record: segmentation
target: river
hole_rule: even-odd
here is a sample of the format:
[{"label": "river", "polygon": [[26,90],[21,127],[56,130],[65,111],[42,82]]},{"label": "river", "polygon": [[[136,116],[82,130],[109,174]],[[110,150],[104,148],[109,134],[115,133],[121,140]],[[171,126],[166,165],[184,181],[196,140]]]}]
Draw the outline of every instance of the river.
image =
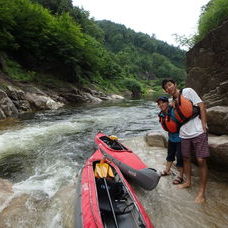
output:
[{"label": "river", "polygon": [[[94,150],[93,140],[96,133],[101,131],[107,134],[113,134],[126,141],[127,145],[138,152],[149,165],[162,170],[165,159],[165,149],[160,154],[143,144],[139,148],[145,148],[138,151],[138,145],[143,142],[142,136],[151,131],[162,131],[157,119],[158,110],[155,103],[148,101],[137,100],[117,103],[104,103],[100,105],[87,105],[75,108],[69,108],[52,111],[38,112],[33,115],[25,116],[20,120],[4,124],[0,129],[0,175],[1,179],[0,186],[0,227],[43,227],[51,228],[72,227],[75,187],[80,169],[86,159]],[[227,177],[222,173],[210,172],[208,198],[220,199],[220,202],[211,201],[204,206],[195,206],[192,202],[195,192],[190,190],[178,191],[171,183],[170,177],[162,178],[157,188],[153,191],[147,192],[135,186],[137,194],[142,201],[153,222],[156,227],[193,227],[214,227],[227,227],[228,192]],[[195,177],[197,183],[197,171]],[[183,211],[187,213],[183,215]]]}]

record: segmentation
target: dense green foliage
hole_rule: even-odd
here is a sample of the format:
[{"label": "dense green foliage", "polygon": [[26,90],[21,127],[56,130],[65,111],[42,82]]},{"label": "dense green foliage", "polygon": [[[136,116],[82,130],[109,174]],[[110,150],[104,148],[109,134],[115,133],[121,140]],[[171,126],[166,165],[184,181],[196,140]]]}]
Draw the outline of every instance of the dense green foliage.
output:
[{"label": "dense green foliage", "polygon": [[105,43],[106,48],[116,54],[118,63],[123,69],[125,74],[129,75],[130,74],[135,76],[135,78],[149,80],[153,79],[160,78],[170,77],[180,82],[185,78],[184,62],[184,58],[185,52],[179,49],[169,45],[162,41],[156,40],[155,38],[143,33],[137,33],[130,29],[127,29],[124,25],[120,25],[109,21],[104,20],[97,22],[104,31],[105,35]]},{"label": "dense green foliage", "polygon": [[97,84],[108,90],[123,90],[127,88],[134,94],[140,94],[145,90],[141,87],[153,85],[153,80],[168,77],[181,81],[185,78],[184,61],[184,51],[142,33],[137,33],[130,29],[128,29],[124,26],[107,21],[101,21],[97,22],[89,18],[89,13],[83,9],[73,6],[71,0],[0,0],[0,52],[6,53],[9,59],[12,59],[7,61],[8,67],[4,70],[9,73],[13,78],[25,80],[37,80],[40,74],[51,75],[62,80],[85,85],[90,83]]},{"label": "dense green foliage", "polygon": [[198,41],[203,39],[213,28],[215,28],[220,25],[223,21],[228,19],[228,1],[226,0],[211,0],[203,9],[203,11],[200,17],[199,22],[198,31],[198,35],[196,36],[196,40]]}]

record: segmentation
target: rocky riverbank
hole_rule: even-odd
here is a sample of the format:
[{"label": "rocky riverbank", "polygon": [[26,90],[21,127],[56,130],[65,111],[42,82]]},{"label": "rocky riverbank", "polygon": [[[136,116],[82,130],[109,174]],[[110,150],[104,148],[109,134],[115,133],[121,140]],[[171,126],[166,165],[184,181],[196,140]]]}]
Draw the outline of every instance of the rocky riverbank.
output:
[{"label": "rocky riverbank", "polygon": [[42,110],[48,110],[57,109],[62,107],[66,105],[77,105],[85,103],[99,103],[103,101],[125,99],[122,96],[113,94],[109,95],[105,94],[105,93],[88,88],[83,88],[79,89],[71,84],[60,86],[59,87],[52,85],[45,86],[32,84],[33,83],[11,81],[4,79],[7,76],[0,72],[0,84],[1,82],[0,91],[0,119],[5,119],[8,117],[16,117],[22,113],[31,112]]}]

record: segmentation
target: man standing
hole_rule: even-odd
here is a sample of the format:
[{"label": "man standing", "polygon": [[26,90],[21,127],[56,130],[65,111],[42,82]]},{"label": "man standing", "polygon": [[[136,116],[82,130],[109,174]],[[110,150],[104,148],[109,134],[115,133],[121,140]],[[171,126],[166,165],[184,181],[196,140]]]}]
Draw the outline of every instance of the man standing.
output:
[{"label": "man standing", "polygon": [[185,122],[185,123],[180,129],[180,137],[182,138],[181,145],[181,149],[184,161],[184,172],[186,176],[186,180],[183,184],[179,185],[179,188],[186,188],[191,186],[191,151],[194,151],[199,166],[200,178],[200,185],[198,193],[195,199],[195,203],[202,203],[206,201],[205,194],[207,179],[207,171],[208,173],[207,167],[206,158],[209,157],[208,142],[207,131],[206,114],[206,110],[204,104],[198,95],[194,90],[190,88],[186,88],[181,91],[177,88],[177,85],[175,81],[171,79],[166,79],[162,81],[162,87],[166,92],[172,96],[178,106],[178,99],[180,99],[180,92],[183,97],[188,99],[188,100],[192,101],[193,105],[198,105],[200,112],[200,119],[199,115],[193,118],[189,118],[189,121]]}]

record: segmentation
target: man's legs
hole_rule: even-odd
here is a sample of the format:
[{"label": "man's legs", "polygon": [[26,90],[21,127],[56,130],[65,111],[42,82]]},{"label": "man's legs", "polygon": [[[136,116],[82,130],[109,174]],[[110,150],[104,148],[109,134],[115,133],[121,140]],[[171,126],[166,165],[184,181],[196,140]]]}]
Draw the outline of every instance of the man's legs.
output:
[{"label": "man's legs", "polygon": [[201,203],[205,202],[206,198],[205,197],[205,193],[207,181],[207,174],[208,172],[206,160],[205,158],[197,158],[198,166],[199,164],[200,180],[200,185],[198,193],[195,199],[196,204],[197,203]]},{"label": "man's legs", "polygon": [[184,183],[179,185],[178,184],[178,188],[186,188],[191,186],[191,153],[192,147],[191,140],[189,139],[182,139],[181,144],[181,154],[182,152],[184,166],[183,169],[186,179]]},{"label": "man's legs", "polygon": [[206,198],[205,199],[205,194],[207,179],[207,174],[208,172],[206,158],[209,157],[208,140],[207,134],[205,133],[202,134],[192,140],[196,154],[196,156],[199,167],[200,184],[198,193],[195,199],[196,204],[197,203],[201,203],[205,202]]}]

